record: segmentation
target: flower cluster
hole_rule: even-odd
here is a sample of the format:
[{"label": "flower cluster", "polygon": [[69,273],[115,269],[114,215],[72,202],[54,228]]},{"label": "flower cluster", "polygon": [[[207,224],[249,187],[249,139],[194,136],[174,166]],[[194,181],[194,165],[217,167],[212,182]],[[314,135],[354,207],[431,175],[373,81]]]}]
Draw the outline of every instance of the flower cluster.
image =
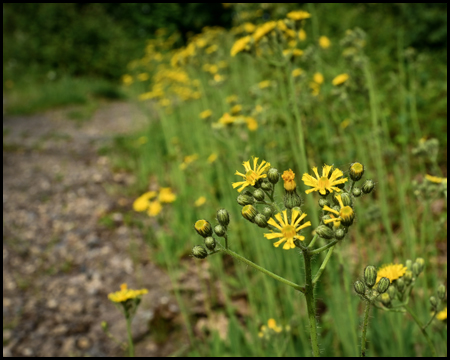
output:
[{"label": "flower cluster", "polygon": [[152,217],[158,215],[162,210],[162,203],[173,203],[176,199],[176,195],[172,191],[170,187],[166,187],[161,189],[160,187],[159,192],[155,191],[150,191],[143,194],[139,197],[133,202],[133,209],[138,212],[142,212],[147,211],[147,214]]}]

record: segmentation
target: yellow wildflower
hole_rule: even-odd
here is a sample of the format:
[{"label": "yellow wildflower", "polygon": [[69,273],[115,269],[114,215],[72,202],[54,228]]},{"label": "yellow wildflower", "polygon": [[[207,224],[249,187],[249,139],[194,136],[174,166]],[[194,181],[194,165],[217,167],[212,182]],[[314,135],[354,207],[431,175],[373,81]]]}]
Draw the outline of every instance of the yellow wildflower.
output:
[{"label": "yellow wildflower", "polygon": [[329,38],[325,36],[321,36],[319,39],[319,46],[324,49],[326,49],[330,47],[331,46],[331,42]]},{"label": "yellow wildflower", "polygon": [[337,76],[332,80],[332,84],[336,86],[340,85],[344,83],[349,79],[349,75],[345,73],[344,73]]},{"label": "yellow wildflower", "polygon": [[141,73],[137,75],[138,80],[141,81],[145,81],[149,79],[149,77],[148,73]]},{"label": "yellow wildflower", "polygon": [[303,72],[303,70],[299,68],[297,68],[293,70],[292,73],[292,77],[295,77],[293,78],[300,76]]},{"label": "yellow wildflower", "polygon": [[268,320],[268,328],[271,329],[277,333],[280,333],[282,331],[282,327],[278,326],[277,325],[275,319],[272,318]]},{"label": "yellow wildflower", "polygon": [[310,220],[302,225],[300,225],[301,221],[308,215],[306,213],[300,214],[296,209],[292,209],[291,219],[291,223],[289,223],[286,210],[283,211],[283,218],[280,212],[274,216],[279,221],[277,222],[271,217],[267,223],[277,228],[281,232],[275,232],[271,231],[271,233],[265,234],[263,235],[268,239],[282,238],[273,244],[277,248],[281,243],[285,242],[282,248],[286,250],[295,248],[294,240],[297,239],[301,241],[305,240],[305,236],[298,235],[299,231],[311,225]]},{"label": "yellow wildflower", "polygon": [[219,124],[221,124],[225,125],[234,123],[236,121],[236,117],[232,116],[228,113],[225,113],[218,121]]},{"label": "yellow wildflower", "polygon": [[245,36],[245,37],[238,39],[233,45],[230,52],[231,56],[233,57],[240,52],[244,51],[247,47],[251,40],[251,37],[249,36]]},{"label": "yellow wildflower", "polygon": [[122,76],[122,82],[126,85],[128,86],[129,85],[133,83],[133,77],[130,75],[126,74]]},{"label": "yellow wildflower", "polygon": [[207,162],[210,164],[216,161],[217,157],[218,157],[217,153],[213,153],[208,157]]},{"label": "yellow wildflower", "polygon": [[171,103],[170,99],[164,98],[166,99],[161,99],[159,103],[161,106],[166,107],[171,105]]},{"label": "yellow wildflower", "polygon": [[306,195],[314,191],[319,191],[320,195],[325,195],[329,192],[334,192],[332,191],[340,192],[341,190],[334,185],[343,184],[348,181],[348,178],[339,178],[343,176],[343,172],[337,168],[332,172],[331,177],[328,177],[330,172],[333,167],[325,164],[322,170],[322,176],[320,177],[317,170],[317,166],[312,168],[316,176],[316,179],[307,173],[303,174],[302,180],[306,185],[314,188],[305,191]]},{"label": "yellow wildflower", "polygon": [[321,72],[316,72],[313,76],[313,81],[318,84],[320,85],[321,84],[324,82],[324,78],[323,74],[319,73]]},{"label": "yellow wildflower", "polygon": [[286,191],[293,191],[296,189],[295,174],[291,169],[284,171],[282,178],[284,181],[284,187]]},{"label": "yellow wildflower", "polygon": [[320,85],[317,83],[313,81],[309,83],[309,85],[312,90],[312,95],[315,96],[319,95],[320,91]]},{"label": "yellow wildflower", "polygon": [[208,54],[210,54],[216,51],[217,51],[218,47],[215,43],[214,45],[212,45],[205,49],[205,52]]},{"label": "yellow wildflower", "polygon": [[184,170],[185,169],[186,169],[188,165],[198,159],[198,154],[193,154],[184,157],[183,163],[180,164],[180,169]]},{"label": "yellow wildflower", "polygon": [[196,207],[199,207],[203,205],[203,203],[204,205],[206,201],[206,197],[202,196],[200,197],[196,200],[194,204],[195,204]]},{"label": "yellow wildflower", "polygon": [[259,26],[254,33],[253,36],[254,41],[257,42],[263,37],[267,34],[271,32],[276,26],[277,25],[276,21],[269,21]]},{"label": "yellow wildflower", "polygon": [[217,65],[213,64],[214,65],[210,65],[208,69],[208,73],[209,72],[212,74],[216,74],[218,71],[219,70]]},{"label": "yellow wildflower", "polygon": [[445,182],[443,183],[447,183],[447,178],[438,177],[426,174],[425,176],[426,180],[428,180],[430,182],[439,184]]},{"label": "yellow wildflower", "polygon": [[399,279],[401,277],[406,273],[407,269],[407,267],[402,264],[388,264],[382,266],[378,269],[376,282],[378,283],[381,278],[385,277],[389,279],[391,283],[395,280]]},{"label": "yellow wildflower", "polygon": [[245,175],[237,171],[236,171],[235,175],[241,176],[246,180],[241,182],[236,182],[232,184],[233,188],[241,186],[238,190],[239,193],[246,187],[250,185],[253,186],[255,185],[256,181],[262,178],[266,178],[267,176],[266,172],[270,167],[270,163],[263,160],[257,168],[257,163],[259,158],[255,157],[253,160],[253,170],[250,165],[250,160],[243,163],[244,167],[246,171]]},{"label": "yellow wildflower", "polygon": [[289,30],[288,29],[288,28],[283,20],[278,20],[277,23],[277,28],[283,31]]},{"label": "yellow wildflower", "polygon": [[214,81],[219,82],[223,80],[223,76],[219,74],[215,74],[214,77]]},{"label": "yellow wildflower", "polygon": [[286,16],[291,19],[297,21],[306,19],[311,17],[310,13],[307,12],[302,10],[297,10],[299,11],[293,11],[289,12]]},{"label": "yellow wildflower", "polygon": [[252,117],[245,117],[245,120],[247,124],[248,129],[251,131],[256,131],[258,128],[258,124],[256,120]]},{"label": "yellow wildflower", "polygon": [[135,290],[129,289],[127,288],[127,284],[123,284],[120,286],[121,290],[113,293],[110,293],[108,296],[109,299],[114,302],[119,303],[127,301],[127,300],[136,298],[140,296],[148,293],[148,289]]},{"label": "yellow wildflower", "polygon": [[258,104],[258,105],[255,106],[254,112],[258,114],[259,113],[261,113],[263,111],[263,107],[262,106]]},{"label": "yellow wildflower", "polygon": [[306,40],[307,36],[307,35],[304,29],[300,29],[298,35],[300,41],[302,41]]},{"label": "yellow wildflower", "polygon": [[200,113],[200,117],[201,119],[205,119],[211,116],[212,115],[212,111],[210,109],[206,109],[208,110],[205,110]]},{"label": "yellow wildflower", "polygon": [[438,312],[436,316],[437,319],[442,321],[447,320],[447,307],[445,307],[442,311]]},{"label": "yellow wildflower", "polygon": [[330,215],[331,219],[324,220],[324,223],[327,224],[333,221],[336,225],[336,222],[341,222],[346,226],[350,226],[353,222],[355,215],[355,214],[351,206],[345,205],[344,205],[340,195],[337,195],[336,198],[338,201],[340,208],[340,210],[338,211],[331,208],[326,205],[323,208],[324,211],[327,211],[333,213],[339,217],[335,218],[334,216]]},{"label": "yellow wildflower", "polygon": [[161,188],[159,194],[158,198],[160,202],[165,203],[170,203],[175,201],[176,200],[176,196],[172,191],[170,187],[165,187],[167,188]]},{"label": "yellow wildflower", "polygon": [[297,56],[302,56],[304,52],[302,51],[304,50],[297,49],[293,49],[292,51],[292,55]]},{"label": "yellow wildflower", "polygon": [[242,105],[237,104],[233,106],[230,111],[232,115],[235,115],[239,113],[242,109]]},{"label": "yellow wildflower", "polygon": [[155,197],[156,197],[157,193],[154,191],[150,191],[145,193],[136,199],[133,203],[133,209],[138,212],[142,212],[147,210],[149,205],[149,200]]},{"label": "yellow wildflower", "polygon": [[260,82],[259,81],[258,85],[260,89],[262,89],[266,88],[270,86],[271,82],[270,80],[265,80]]},{"label": "yellow wildflower", "polygon": [[147,214],[151,217],[157,216],[162,210],[162,206],[160,202],[157,200],[150,202],[149,205],[147,212]]},{"label": "yellow wildflower", "polygon": [[256,27],[254,24],[248,22],[244,24],[243,25],[244,30],[248,33],[253,33],[255,31]]}]

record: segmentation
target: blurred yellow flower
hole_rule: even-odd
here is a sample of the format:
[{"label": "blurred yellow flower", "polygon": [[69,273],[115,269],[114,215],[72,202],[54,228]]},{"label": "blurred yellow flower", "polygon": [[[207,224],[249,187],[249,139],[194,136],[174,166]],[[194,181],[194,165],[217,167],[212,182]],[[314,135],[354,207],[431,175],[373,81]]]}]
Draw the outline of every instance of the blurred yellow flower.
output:
[{"label": "blurred yellow flower", "polygon": [[376,283],[378,283],[382,277],[385,277],[389,279],[391,283],[395,280],[399,279],[401,277],[406,273],[407,269],[407,267],[402,264],[389,264],[385,265],[382,265],[378,270]]},{"label": "blurred yellow flower", "polygon": [[195,202],[195,206],[198,207],[199,207],[206,203],[206,197],[202,196],[198,198]]},{"label": "blurred yellow flower", "polygon": [[156,200],[149,203],[149,207],[147,211],[147,214],[151,217],[157,216],[162,210],[162,206],[160,202],[157,200]]},{"label": "blurred yellow flower", "polygon": [[313,96],[318,96],[320,92],[320,85],[317,83],[313,81],[309,83],[309,87],[311,88],[312,92],[311,92]]},{"label": "blurred yellow flower", "polygon": [[276,321],[272,318],[268,320],[268,328],[273,330],[277,333],[281,332],[283,327],[277,326]]},{"label": "blurred yellow flower", "polygon": [[271,32],[276,26],[277,25],[276,21],[269,21],[259,26],[254,33],[253,36],[254,41],[257,42],[263,37],[267,34]]},{"label": "blurred yellow flower", "polygon": [[179,165],[180,169],[185,170],[189,164],[193,162],[198,159],[198,154],[194,154],[186,156],[185,156],[182,163]]},{"label": "blurred yellow flower", "polygon": [[349,79],[349,75],[346,73],[344,73],[337,76],[332,80],[332,84],[336,86],[340,85],[344,83]]},{"label": "blurred yellow flower", "polygon": [[214,80],[217,82],[219,82],[223,80],[223,76],[222,76],[219,74],[215,74],[214,76]]},{"label": "blurred yellow flower", "polygon": [[321,84],[324,82],[324,77],[320,72],[316,72],[313,76],[313,81],[318,84],[320,85]]},{"label": "blurred yellow flower", "polygon": [[292,73],[292,77],[295,77],[293,78],[300,76],[303,72],[303,70],[299,68],[297,68],[293,70]]},{"label": "blurred yellow flower", "polygon": [[256,27],[254,24],[248,22],[244,24],[243,25],[244,30],[248,33],[253,33],[255,31]]},{"label": "blurred yellow flower", "polygon": [[217,157],[218,157],[217,153],[213,153],[208,157],[207,162],[210,164],[216,161]]},{"label": "blurred yellow flower", "polygon": [[108,296],[109,299],[114,302],[119,303],[127,301],[127,300],[136,298],[140,296],[148,293],[148,289],[135,290],[129,289],[127,288],[127,284],[123,284],[120,286],[121,290],[113,293],[110,293]]},{"label": "blurred yellow flower", "polygon": [[447,320],[447,308],[446,306],[443,310],[437,313],[436,318],[441,321]]},{"label": "blurred yellow flower", "polygon": [[219,61],[217,65],[218,65],[218,67],[222,69],[222,68],[226,68],[228,65],[226,61],[222,60],[220,61]]},{"label": "blurred yellow flower", "polygon": [[237,95],[229,95],[231,96],[227,96],[226,99],[226,103],[231,104],[229,103],[237,102],[238,98]]},{"label": "blurred yellow flower", "polygon": [[234,123],[236,121],[236,117],[232,116],[228,113],[225,113],[218,121],[218,123],[225,125]]},{"label": "blurred yellow flower", "polygon": [[340,124],[340,127],[343,129],[347,128],[350,124],[351,123],[349,119],[347,119],[343,120]]},{"label": "blurred yellow flower", "polygon": [[300,41],[302,41],[306,40],[307,36],[307,35],[304,29],[300,29],[298,35]]},{"label": "blurred yellow flower", "polygon": [[289,42],[287,43],[290,48],[295,48],[297,45],[297,41],[295,40],[289,40],[291,41],[287,41]]},{"label": "blurred yellow flower", "polygon": [[149,200],[155,197],[156,197],[157,193],[154,191],[150,191],[145,193],[136,199],[133,203],[133,209],[138,212],[142,212],[147,210],[149,205]]},{"label": "blurred yellow flower", "polygon": [[263,111],[263,107],[262,106],[258,104],[258,105],[255,106],[254,112],[258,114],[259,113],[261,113]]},{"label": "blurred yellow flower", "polygon": [[231,114],[234,115],[238,114],[242,109],[242,105],[237,104],[233,106],[230,110]]},{"label": "blurred yellow flower", "polygon": [[201,119],[205,119],[211,116],[212,115],[212,111],[210,109],[206,109],[208,110],[205,110],[200,113],[200,117]]},{"label": "blurred yellow flower", "polygon": [[158,198],[160,202],[165,203],[170,203],[175,201],[176,200],[176,196],[172,191],[170,187],[166,187],[168,188],[161,188],[159,194]]},{"label": "blurred yellow flower", "polygon": [[137,75],[138,80],[141,81],[145,81],[149,79],[149,74],[147,73],[141,73]]},{"label": "blurred yellow flower", "polygon": [[233,45],[230,52],[231,56],[233,57],[240,52],[244,51],[251,40],[251,37],[249,36],[245,36],[245,37],[238,39]]},{"label": "blurred yellow flower", "polygon": [[215,43],[214,45],[212,45],[205,49],[205,52],[208,54],[210,54],[216,51],[217,51],[218,47]]},{"label": "blurred yellow flower", "polygon": [[426,180],[430,181],[430,182],[439,184],[442,183],[447,183],[447,178],[438,177],[426,174],[425,176]]},{"label": "blurred yellow flower", "polygon": [[133,83],[133,77],[130,75],[126,74],[122,76],[122,82],[126,85],[128,86],[129,85]]},{"label": "blurred yellow flower", "polygon": [[304,52],[302,51],[304,50],[297,49],[293,49],[292,51],[292,55],[297,56],[302,56]]},{"label": "blurred yellow flower", "polygon": [[310,13],[307,12],[302,10],[297,10],[299,11],[293,11],[289,12],[286,16],[291,19],[297,21],[306,19],[311,17]]},{"label": "blurred yellow flower", "polygon": [[324,49],[326,49],[330,47],[331,46],[331,42],[328,37],[324,36],[320,36],[319,41],[319,46]]},{"label": "blurred yellow flower", "polygon": [[260,89],[262,89],[266,88],[270,86],[271,82],[270,80],[265,80],[260,82],[259,81],[258,85]]},{"label": "blurred yellow flower", "polygon": [[160,105],[164,107],[167,107],[171,105],[171,103],[170,99],[164,98],[165,99],[161,99],[159,102]]},{"label": "blurred yellow flower", "polygon": [[250,117],[246,117],[245,119],[247,124],[248,129],[251,131],[256,131],[258,128],[258,124],[256,120],[254,118]]}]

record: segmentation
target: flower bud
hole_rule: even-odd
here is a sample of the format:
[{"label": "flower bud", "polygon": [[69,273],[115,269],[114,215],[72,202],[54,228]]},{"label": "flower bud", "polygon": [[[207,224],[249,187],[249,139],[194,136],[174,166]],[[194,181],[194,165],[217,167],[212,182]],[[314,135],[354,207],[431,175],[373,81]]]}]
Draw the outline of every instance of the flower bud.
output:
[{"label": "flower bud", "polygon": [[286,191],[284,198],[284,204],[287,209],[292,209],[292,208],[301,206],[302,201],[300,197],[295,190],[291,191]]},{"label": "flower bud", "polygon": [[273,184],[276,184],[279,180],[280,175],[279,174],[277,169],[276,168],[272,168],[268,170],[267,176],[268,180]]},{"label": "flower bud", "polygon": [[339,214],[341,219],[341,223],[345,226],[347,227],[352,225],[355,217],[355,213],[352,208],[353,207],[348,206],[344,206],[344,207],[340,209]]},{"label": "flower bud", "polygon": [[221,226],[227,227],[230,221],[230,217],[228,211],[225,209],[221,209],[217,211],[217,220]]},{"label": "flower bud", "polygon": [[[207,249],[211,251],[213,251],[215,249],[216,243],[215,239],[212,237],[207,237],[206,239],[205,237],[204,243]],[[219,224],[218,226],[220,226]]]},{"label": "flower bud", "polygon": [[375,183],[371,180],[366,180],[362,186],[362,192],[366,194],[368,194],[374,189]]},{"label": "flower bud", "polygon": [[390,281],[388,278],[384,277],[383,278],[382,277],[378,283],[377,290],[377,292],[381,294],[386,292],[388,289],[390,285]]},{"label": "flower bud", "polygon": [[283,172],[282,178],[284,181],[284,187],[287,193],[292,192],[294,192],[296,188],[296,183],[294,179],[295,179],[295,173],[290,169]]},{"label": "flower bud", "polygon": [[365,284],[370,288],[371,288],[375,285],[377,277],[377,272],[375,267],[373,266],[367,266],[364,270],[364,276]]},{"label": "flower bud", "polygon": [[242,195],[242,194],[238,196],[237,199],[238,204],[242,206],[250,205],[254,204],[255,200],[254,200],[253,196],[246,195]]},{"label": "flower bud", "polygon": [[354,288],[356,292],[357,293],[361,295],[365,295],[366,288],[365,287],[364,283],[361,281],[357,280],[354,284]]},{"label": "flower bud", "polygon": [[198,220],[195,224],[194,226],[196,231],[198,232],[198,234],[205,238],[212,235],[213,233],[211,225],[208,221],[204,220]]},{"label": "flower bud", "polygon": [[322,208],[325,206],[329,206],[330,205],[329,201],[325,198],[320,198],[318,202],[319,206]]},{"label": "flower bud", "polygon": [[356,198],[360,196],[362,192],[360,188],[358,187],[354,187],[352,191],[352,195]]},{"label": "flower bud", "polygon": [[391,299],[389,295],[386,293],[382,293],[380,297],[380,301],[382,302],[384,306],[389,307],[391,303]]},{"label": "flower bud", "polygon": [[265,206],[261,211],[262,214],[268,219],[270,219],[272,217],[273,211],[271,207],[269,206]]},{"label": "flower bud", "polygon": [[219,224],[214,227],[214,231],[217,236],[222,237],[226,234],[226,227],[223,226]]},{"label": "flower bud", "polygon": [[412,266],[412,270],[415,277],[418,277],[419,276],[421,272],[421,268],[420,263],[419,265],[416,261]]},{"label": "flower bud", "polygon": [[420,268],[420,272],[422,272],[424,269],[425,262],[423,258],[417,258],[416,261],[416,263],[418,263]]},{"label": "flower bud", "polygon": [[400,278],[396,280],[396,284],[397,290],[401,293],[403,293],[404,292],[406,287],[405,284],[404,280]]},{"label": "flower bud", "polygon": [[346,233],[344,229],[337,229],[334,234],[336,239],[338,240],[342,240],[345,237]]},{"label": "flower bud", "polygon": [[264,191],[260,189],[256,189],[253,194],[254,199],[258,201],[263,201],[265,196],[265,195]]},{"label": "flower bud", "polygon": [[438,297],[440,300],[444,300],[446,295],[446,289],[445,285],[442,284],[438,286],[437,293]]},{"label": "flower bud", "polygon": [[354,163],[350,165],[349,172],[350,178],[354,181],[359,181],[363,175],[364,173],[364,167],[361,163],[357,162]]},{"label": "flower bud", "polygon": [[261,189],[267,191],[271,191],[273,186],[270,182],[264,181],[263,181],[261,185]]},{"label": "flower bud", "polygon": [[253,223],[254,219],[258,213],[258,212],[255,207],[254,207],[251,205],[247,205],[243,207],[242,212],[241,212],[243,217]]},{"label": "flower bud", "polygon": [[334,234],[333,230],[328,227],[324,225],[319,225],[315,230],[315,231],[319,236],[320,237],[324,239],[330,239],[334,238]]},{"label": "flower bud", "polygon": [[429,299],[430,303],[433,308],[436,308],[438,304],[438,302],[436,298],[437,297],[431,296]]},{"label": "flower bud", "polygon": [[254,219],[255,225],[256,223],[259,227],[264,228],[268,225],[266,217],[262,214],[257,214]]},{"label": "flower bud", "polygon": [[405,266],[409,269],[407,270],[412,270],[412,260],[408,259],[407,261],[406,259]]},{"label": "flower bud", "polygon": [[412,271],[408,270],[407,270],[404,275],[403,278],[405,282],[406,285],[412,284],[411,283],[413,279],[413,275]]},{"label": "flower bud", "polygon": [[335,205],[339,205],[339,202],[336,197],[340,195],[342,202],[344,206],[351,206],[352,204],[352,199],[349,193],[345,192],[342,192],[338,193],[333,193],[332,196],[333,201]]},{"label": "flower bud", "polygon": [[192,255],[197,258],[199,259],[203,259],[207,257],[208,255],[207,251],[206,250],[203,246],[197,245],[193,247],[192,251]]},{"label": "flower bud", "polygon": [[396,288],[394,287],[396,286],[389,286],[388,291],[387,289],[387,294],[389,294],[389,296],[392,300],[395,299],[397,292]]}]

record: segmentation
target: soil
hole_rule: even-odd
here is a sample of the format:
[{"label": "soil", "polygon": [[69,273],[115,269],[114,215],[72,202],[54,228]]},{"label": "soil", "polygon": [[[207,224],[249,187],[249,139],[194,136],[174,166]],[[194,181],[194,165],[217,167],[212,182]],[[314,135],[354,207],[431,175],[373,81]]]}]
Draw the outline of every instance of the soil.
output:
[{"label": "soil", "polygon": [[[167,273],[149,260],[149,248],[145,245],[140,230],[124,223],[124,214],[130,211],[133,200],[120,194],[120,189],[128,186],[134,182],[133,175],[112,172],[108,158],[98,155],[99,148],[110,143],[115,135],[129,132],[145,125],[147,118],[133,105],[126,103],[110,103],[101,106],[89,121],[81,123],[69,119],[71,109],[57,110],[30,116],[4,116],[3,127],[3,356],[120,356],[126,353],[123,344],[126,340],[125,322],[123,316],[107,298],[108,293],[118,290],[121,283],[127,283],[130,288],[147,288],[150,292],[144,297],[132,324],[137,356],[167,356],[187,345],[186,335],[181,325],[179,310],[171,289],[171,283]],[[171,329],[178,327],[179,331],[169,331],[162,340],[152,335],[152,327],[162,323],[169,324]],[[108,227],[100,221],[107,213],[112,223]],[[106,335],[101,326],[102,321],[108,322],[110,335]],[[132,256],[131,247],[139,254],[138,258]],[[111,337],[118,339],[118,345]]]}]

